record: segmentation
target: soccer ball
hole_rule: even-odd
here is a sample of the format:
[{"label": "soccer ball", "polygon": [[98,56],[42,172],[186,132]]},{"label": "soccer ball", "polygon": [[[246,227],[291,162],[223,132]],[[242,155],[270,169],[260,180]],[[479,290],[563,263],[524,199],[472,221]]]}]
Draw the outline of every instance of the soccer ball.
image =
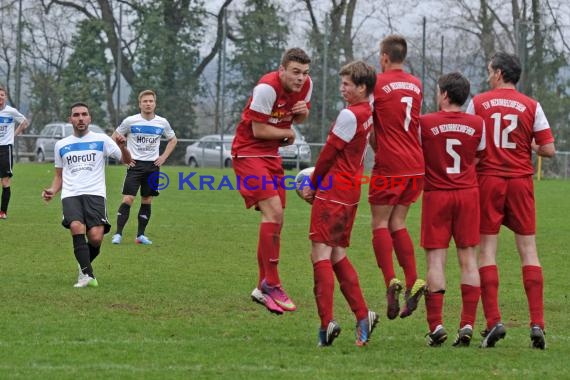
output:
[{"label": "soccer ball", "polygon": [[310,185],[310,178],[313,173],[315,168],[313,167],[309,167],[302,170],[297,174],[295,178],[296,192],[298,196],[303,200],[301,192],[303,188]]}]

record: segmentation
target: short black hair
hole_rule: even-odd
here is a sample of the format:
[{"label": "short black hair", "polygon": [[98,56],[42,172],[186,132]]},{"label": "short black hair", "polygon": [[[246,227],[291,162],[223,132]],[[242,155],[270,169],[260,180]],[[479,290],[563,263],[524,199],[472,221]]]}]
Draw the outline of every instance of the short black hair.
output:
[{"label": "short black hair", "polygon": [[517,84],[520,78],[522,70],[521,65],[519,58],[515,55],[502,52],[497,52],[491,57],[490,66],[493,70],[501,70],[504,82],[511,83],[515,85]]},{"label": "short black hair", "polygon": [[70,114],[72,110],[72,109],[76,107],[86,107],[89,111],[89,106],[84,102],[74,102],[70,107]]},{"label": "short black hair", "polygon": [[438,85],[440,93],[442,94],[446,92],[449,99],[451,103],[460,106],[464,104],[468,97],[470,92],[470,83],[461,73],[457,72],[451,72],[453,73],[446,74],[439,77],[438,81]]}]

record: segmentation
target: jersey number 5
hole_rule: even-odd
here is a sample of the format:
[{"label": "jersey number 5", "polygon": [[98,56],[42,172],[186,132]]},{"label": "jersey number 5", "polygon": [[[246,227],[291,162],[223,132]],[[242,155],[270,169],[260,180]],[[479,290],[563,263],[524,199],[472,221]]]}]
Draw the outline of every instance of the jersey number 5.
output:
[{"label": "jersey number 5", "polygon": [[446,168],[447,174],[456,174],[460,173],[460,169],[461,159],[460,155],[452,148],[457,145],[462,145],[460,140],[456,139],[446,139],[446,151],[453,159],[453,166]]},{"label": "jersey number 5", "polygon": [[[509,134],[517,128],[518,124],[518,115],[508,114],[501,117],[501,113],[495,113],[490,116],[494,121],[494,142],[495,146],[499,148],[512,149],[516,149],[516,143],[509,141]],[[510,123],[501,131],[502,119]]]}]

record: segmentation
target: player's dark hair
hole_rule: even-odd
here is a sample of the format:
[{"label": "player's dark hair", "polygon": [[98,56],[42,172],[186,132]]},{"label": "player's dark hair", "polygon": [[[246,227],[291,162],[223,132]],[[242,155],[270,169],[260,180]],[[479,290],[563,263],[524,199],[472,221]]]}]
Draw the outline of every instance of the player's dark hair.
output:
[{"label": "player's dark hair", "polygon": [[84,102],[74,102],[70,107],[70,113],[72,113],[73,108],[78,107],[86,107],[89,111],[89,106]]},{"label": "player's dark hair", "polygon": [[497,52],[491,57],[490,66],[493,70],[501,70],[503,81],[507,83],[517,84],[520,78],[522,70],[520,61],[518,57],[514,55],[503,52]]},{"label": "player's dark hair", "polygon": [[3,92],[7,93],[7,90],[5,86],[1,84],[0,85],[0,91],[5,91]]},{"label": "player's dark hair", "polygon": [[407,55],[407,43],[404,37],[394,34],[386,37],[381,41],[380,46],[380,54],[387,54],[391,62],[396,63],[403,63]]},{"label": "player's dark hair", "polygon": [[374,68],[370,65],[362,61],[354,61],[345,65],[341,68],[339,72],[339,76],[350,76],[352,82],[357,86],[362,85],[366,85],[366,94],[369,95],[373,92],[375,86],[376,80],[376,72]]},{"label": "player's dark hair", "polygon": [[438,81],[438,85],[440,93],[442,94],[446,92],[449,99],[451,103],[460,106],[464,104],[468,97],[470,92],[470,83],[461,73],[457,72],[451,72],[453,73],[446,74],[439,77]]},{"label": "player's dark hair", "polygon": [[291,48],[286,51],[283,55],[281,61],[281,65],[286,68],[290,62],[297,62],[303,64],[307,64],[311,63],[311,60],[307,53],[301,48]]}]

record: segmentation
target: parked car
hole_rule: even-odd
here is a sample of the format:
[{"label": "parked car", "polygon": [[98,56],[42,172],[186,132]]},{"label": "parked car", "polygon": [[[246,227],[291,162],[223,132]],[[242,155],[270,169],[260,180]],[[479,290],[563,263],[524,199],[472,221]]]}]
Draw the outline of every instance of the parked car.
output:
[{"label": "parked car", "polygon": [[[36,138],[35,149],[36,160],[39,162],[50,161],[54,161],[54,149],[55,143],[59,140],[72,134],[73,132],[73,127],[70,123],[60,122],[52,123],[45,125],[40,133],[40,137]],[[89,130],[98,133],[105,133],[99,126],[90,123]]]},{"label": "parked car", "polygon": [[222,149],[223,167],[232,167],[231,148],[234,136],[232,135],[223,135],[223,143],[220,135],[208,135],[201,138],[196,142],[186,147],[185,162],[192,167],[220,167],[220,153]]},{"label": "parked car", "polygon": [[[221,142],[220,135],[208,135],[201,138],[196,142],[190,145],[186,148],[185,161],[190,167],[220,167],[220,154]],[[299,168],[305,168],[311,166],[311,150],[304,137],[296,126],[292,126],[296,134],[295,143],[288,146],[279,147],[279,153],[283,159],[283,168],[293,169],[297,167],[297,159],[299,162]],[[231,146],[235,135],[223,135],[223,159],[224,167],[232,167]]]},{"label": "parked car", "polygon": [[279,153],[283,159],[283,167],[287,169],[292,169],[297,167],[297,160],[299,163],[299,168],[302,169],[312,166],[311,157],[311,148],[299,130],[295,125],[292,125],[292,129],[294,130],[296,135],[294,144],[285,146],[279,148]]}]

